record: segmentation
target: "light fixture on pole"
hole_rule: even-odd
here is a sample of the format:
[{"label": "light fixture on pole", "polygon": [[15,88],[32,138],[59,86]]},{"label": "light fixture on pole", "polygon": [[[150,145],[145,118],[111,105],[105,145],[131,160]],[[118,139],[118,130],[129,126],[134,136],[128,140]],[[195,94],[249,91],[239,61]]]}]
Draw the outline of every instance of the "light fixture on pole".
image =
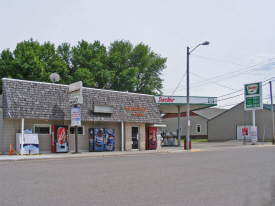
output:
[{"label": "light fixture on pole", "polygon": [[198,45],[190,52],[189,53],[189,49],[191,48],[187,47],[187,73],[186,71],[187,75],[187,106],[186,110],[187,122],[187,129],[185,143],[186,141],[186,150],[189,150],[189,140],[190,134],[188,133],[190,133],[189,129],[190,125],[189,110],[189,56],[195,49],[201,45],[209,45],[209,43],[210,42],[206,41],[205,42]]}]

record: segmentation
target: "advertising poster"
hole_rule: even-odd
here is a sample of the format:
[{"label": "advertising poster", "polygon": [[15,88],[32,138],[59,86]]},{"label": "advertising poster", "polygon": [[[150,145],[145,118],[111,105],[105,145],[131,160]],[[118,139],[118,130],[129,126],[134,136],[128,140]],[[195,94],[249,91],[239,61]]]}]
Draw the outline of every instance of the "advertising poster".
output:
[{"label": "advertising poster", "polygon": [[93,150],[93,145],[94,137],[93,135],[94,131],[93,133],[94,129],[89,129],[89,152],[92,152]]},{"label": "advertising poster", "polygon": [[255,144],[258,140],[257,137],[257,127],[255,126],[256,127],[251,127],[251,142]]},{"label": "advertising poster", "polygon": [[104,149],[104,136],[103,138],[104,133],[104,129],[100,129],[96,128],[94,130],[94,151],[103,151]]},{"label": "advertising poster", "polygon": [[248,127],[242,127],[242,134],[243,138],[244,136],[247,137],[248,135]]},{"label": "advertising poster", "polygon": [[80,108],[71,108],[71,126],[81,126],[81,112]]},{"label": "advertising poster", "polygon": [[[23,154],[39,154],[39,145],[37,144],[24,144],[23,147]],[[20,148],[21,150],[21,146],[20,144]]]},{"label": "advertising poster", "polygon": [[113,146],[114,140],[113,136],[114,138],[114,134],[113,129],[105,129],[105,136],[106,140],[105,145],[105,150],[108,151],[112,151],[114,150]]},{"label": "advertising poster", "polygon": [[56,137],[56,152],[68,152],[68,134],[67,130],[65,126],[61,127],[59,127],[57,128]]}]

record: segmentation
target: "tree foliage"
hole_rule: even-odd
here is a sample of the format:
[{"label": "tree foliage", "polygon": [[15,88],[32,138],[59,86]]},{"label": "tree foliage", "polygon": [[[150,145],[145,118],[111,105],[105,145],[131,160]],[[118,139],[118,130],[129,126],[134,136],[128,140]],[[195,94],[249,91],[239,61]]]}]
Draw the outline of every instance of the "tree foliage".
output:
[{"label": "tree foliage", "polygon": [[72,47],[69,43],[63,43],[56,48],[54,44],[47,42],[40,44],[32,39],[18,43],[13,53],[8,49],[2,51],[0,55],[0,73],[1,77],[29,80],[45,82],[52,82],[49,78],[51,73],[58,73],[60,76],[60,81],[57,83],[68,84],[78,81],[82,81],[84,87],[93,87],[98,88],[149,94],[161,94],[162,82],[161,76],[162,72],[166,67],[166,59],[153,52],[150,47],[141,43],[135,46],[128,41],[120,40],[112,42],[108,49],[98,41],[94,41],[93,43],[89,43],[83,40],[79,41],[77,45]]}]

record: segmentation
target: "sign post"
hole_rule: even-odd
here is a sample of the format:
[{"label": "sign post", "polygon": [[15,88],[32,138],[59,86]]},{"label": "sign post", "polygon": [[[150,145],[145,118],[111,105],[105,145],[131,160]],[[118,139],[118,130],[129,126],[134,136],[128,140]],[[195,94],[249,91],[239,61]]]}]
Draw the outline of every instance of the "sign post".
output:
[{"label": "sign post", "polygon": [[73,153],[79,153],[78,150],[77,133],[78,133],[77,126],[80,126],[81,124],[81,111],[80,107],[77,107],[78,104],[82,104],[83,103],[82,88],[82,81],[80,81],[69,85],[69,104],[74,106],[74,108],[71,108],[71,125],[74,126],[75,126],[75,152]]},{"label": "sign post", "polygon": [[251,137],[251,141],[254,145],[257,141],[257,128],[255,124],[255,110],[262,109],[263,109],[262,92],[262,82],[258,82],[254,83],[246,84],[244,86],[245,93],[244,98],[244,110],[246,111],[251,110],[252,112],[252,116],[253,126],[252,128],[253,134]]}]

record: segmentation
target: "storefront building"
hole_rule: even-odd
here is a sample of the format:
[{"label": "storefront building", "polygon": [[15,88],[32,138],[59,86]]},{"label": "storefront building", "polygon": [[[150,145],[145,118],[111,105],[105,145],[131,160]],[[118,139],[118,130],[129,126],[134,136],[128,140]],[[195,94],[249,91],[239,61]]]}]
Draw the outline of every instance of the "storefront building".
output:
[{"label": "storefront building", "polygon": [[[25,129],[31,129],[31,132],[38,134],[40,153],[48,153],[52,152],[52,140],[53,126],[66,126],[68,133],[68,152],[75,151],[75,126],[71,126],[71,108],[74,107],[69,105],[69,86],[57,84],[20,80],[3,78],[2,81],[2,88],[0,116],[0,137],[0,154],[8,154],[10,143],[14,148],[16,144],[16,133],[21,133],[22,121]],[[142,150],[146,150],[146,127],[152,127],[157,128],[159,134],[160,133],[157,127],[162,125],[162,119],[157,105],[153,95],[149,95],[106,90],[83,87],[82,91],[83,97],[83,104],[79,105],[81,112],[81,126],[77,127],[78,134],[77,139],[78,151],[89,151],[89,141],[90,129],[101,128],[114,130],[114,150],[119,151]],[[158,146],[160,146],[160,135],[158,135]]]}]

